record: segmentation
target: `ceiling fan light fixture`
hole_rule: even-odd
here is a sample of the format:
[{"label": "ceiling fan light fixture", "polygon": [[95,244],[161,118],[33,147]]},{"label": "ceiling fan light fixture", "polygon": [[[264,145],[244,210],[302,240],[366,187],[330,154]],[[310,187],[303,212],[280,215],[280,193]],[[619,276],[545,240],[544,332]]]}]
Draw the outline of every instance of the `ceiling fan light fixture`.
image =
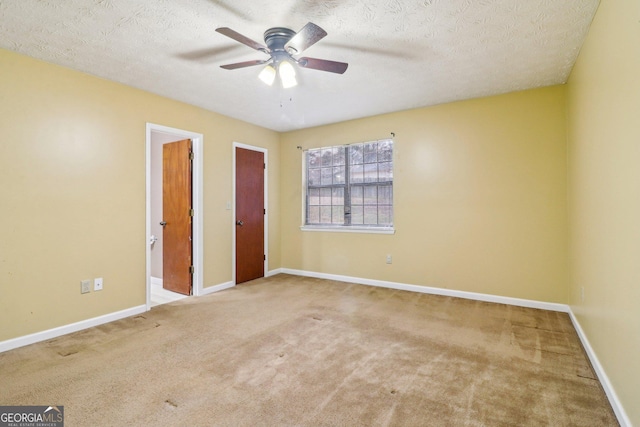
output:
[{"label": "ceiling fan light fixture", "polygon": [[261,80],[266,84],[270,86],[272,85],[275,80],[276,76],[276,69],[270,64],[268,64],[260,73],[258,77]]},{"label": "ceiling fan light fixture", "polygon": [[295,70],[293,66],[289,61],[284,60],[279,63],[278,70],[283,88],[288,88],[293,87],[297,85],[296,74]]}]

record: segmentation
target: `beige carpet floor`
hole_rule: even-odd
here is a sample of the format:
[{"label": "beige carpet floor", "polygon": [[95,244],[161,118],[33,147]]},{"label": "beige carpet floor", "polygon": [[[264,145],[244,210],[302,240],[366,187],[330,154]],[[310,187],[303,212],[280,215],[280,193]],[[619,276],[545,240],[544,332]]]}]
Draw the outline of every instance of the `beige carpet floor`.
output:
[{"label": "beige carpet floor", "polygon": [[152,309],[144,314],[0,354],[0,405],[64,405],[66,426],[522,426],[608,426],[619,425],[587,358],[567,314],[285,275],[258,280],[204,297],[190,298]]}]

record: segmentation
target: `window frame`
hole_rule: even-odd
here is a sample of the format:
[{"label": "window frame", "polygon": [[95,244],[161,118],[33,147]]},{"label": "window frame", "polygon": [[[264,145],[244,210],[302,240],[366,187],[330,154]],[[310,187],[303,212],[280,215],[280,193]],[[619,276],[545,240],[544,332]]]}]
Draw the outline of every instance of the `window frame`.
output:
[{"label": "window frame", "polygon": [[[349,176],[345,177],[345,185],[333,184],[322,186],[318,186],[315,188],[329,188],[331,189],[339,187],[344,188],[344,198],[350,197],[350,187],[354,186],[377,186],[381,184],[388,183],[392,189],[391,200],[392,221],[391,225],[341,224],[307,224],[308,209],[309,173],[307,162],[308,151],[325,149],[339,147],[348,147],[361,144],[363,145],[374,142],[378,143],[382,141],[390,141],[395,149],[395,142],[393,138],[384,138],[376,140],[348,144],[317,147],[303,151],[301,163],[302,167],[302,207],[301,224],[300,228],[302,231],[319,232],[335,232],[358,233],[383,234],[395,234],[394,196],[395,192],[393,184],[395,178],[393,175],[395,159],[395,150],[392,148],[391,167],[391,181],[359,182],[354,183],[349,181]],[[350,169],[348,150],[345,154],[345,174],[348,174]],[[343,206],[352,207],[350,200],[347,205],[346,200]],[[385,163],[377,161],[375,164]]]}]

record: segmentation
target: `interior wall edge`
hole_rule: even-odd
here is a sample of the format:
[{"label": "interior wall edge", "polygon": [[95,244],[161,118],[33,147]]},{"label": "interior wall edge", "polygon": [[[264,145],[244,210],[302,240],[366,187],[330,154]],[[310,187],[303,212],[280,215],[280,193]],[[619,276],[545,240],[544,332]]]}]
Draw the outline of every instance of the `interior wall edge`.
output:
[{"label": "interior wall edge", "polygon": [[265,275],[265,277],[270,277],[279,274],[284,273],[283,268],[279,268],[272,270],[268,271]]},{"label": "interior wall edge", "polygon": [[64,335],[90,328],[143,313],[148,311],[146,304],[144,304],[104,315],[92,318],[50,329],[10,339],[0,342],[0,353],[15,349],[21,347],[55,338]]},{"label": "interior wall edge", "polygon": [[[127,309],[84,320],[50,329],[37,332],[28,335],[12,338],[4,341],[0,341],[0,353],[51,339],[68,334],[132,316],[148,311],[146,304]],[[236,285],[231,281],[203,288],[202,292],[197,296],[202,296],[210,294],[234,287]],[[151,282],[161,283],[161,279],[155,278],[151,278]]]},{"label": "interior wall edge", "polygon": [[471,292],[417,285],[371,279],[301,270],[282,268],[281,273],[307,277],[332,280],[344,282],[413,292],[468,299],[486,302],[496,303],[522,307],[569,313],[571,307],[565,304],[523,299],[503,296]]},{"label": "interior wall edge", "polygon": [[235,287],[235,283],[233,281],[229,281],[224,283],[203,288],[201,292],[197,295],[194,296],[202,296],[210,294],[217,292],[234,287]]},{"label": "interior wall edge", "polygon": [[578,336],[609,401],[621,427],[632,427],[632,424],[608,376],[584,332],[570,305],[544,302],[507,297],[430,287],[346,276],[284,268],[274,270],[273,275],[280,273],[323,279],[333,280],[357,284],[430,294],[455,297],[480,301],[498,303],[516,306],[554,311],[568,313]]},{"label": "interior wall edge", "polygon": [[621,427],[632,427],[632,424],[605,370],[601,364],[582,327],[577,318],[569,306],[569,314],[573,325],[585,350],[586,353],[609,401]]}]

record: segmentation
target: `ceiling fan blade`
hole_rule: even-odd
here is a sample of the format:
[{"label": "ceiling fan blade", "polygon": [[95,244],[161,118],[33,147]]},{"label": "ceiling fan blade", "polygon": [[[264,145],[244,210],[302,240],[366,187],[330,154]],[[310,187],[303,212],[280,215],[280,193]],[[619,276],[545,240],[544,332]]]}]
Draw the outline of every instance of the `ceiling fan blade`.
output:
[{"label": "ceiling fan blade", "polygon": [[220,33],[253,49],[267,53],[268,51],[267,47],[227,27],[221,27],[214,30]]},{"label": "ceiling fan blade", "polygon": [[339,62],[315,58],[303,57],[298,60],[298,64],[304,68],[308,68],[335,73],[342,74],[346,71],[348,67],[348,63]]},{"label": "ceiling fan blade", "polygon": [[263,64],[269,61],[267,60],[255,60],[251,61],[247,61],[243,62],[224,65],[221,65],[221,68],[229,70],[231,70],[248,67]]},{"label": "ceiling fan blade", "polygon": [[309,22],[294,36],[285,44],[285,50],[293,49],[294,50],[293,54],[300,53],[308,48],[323,38],[327,35],[326,31],[315,24]]}]

